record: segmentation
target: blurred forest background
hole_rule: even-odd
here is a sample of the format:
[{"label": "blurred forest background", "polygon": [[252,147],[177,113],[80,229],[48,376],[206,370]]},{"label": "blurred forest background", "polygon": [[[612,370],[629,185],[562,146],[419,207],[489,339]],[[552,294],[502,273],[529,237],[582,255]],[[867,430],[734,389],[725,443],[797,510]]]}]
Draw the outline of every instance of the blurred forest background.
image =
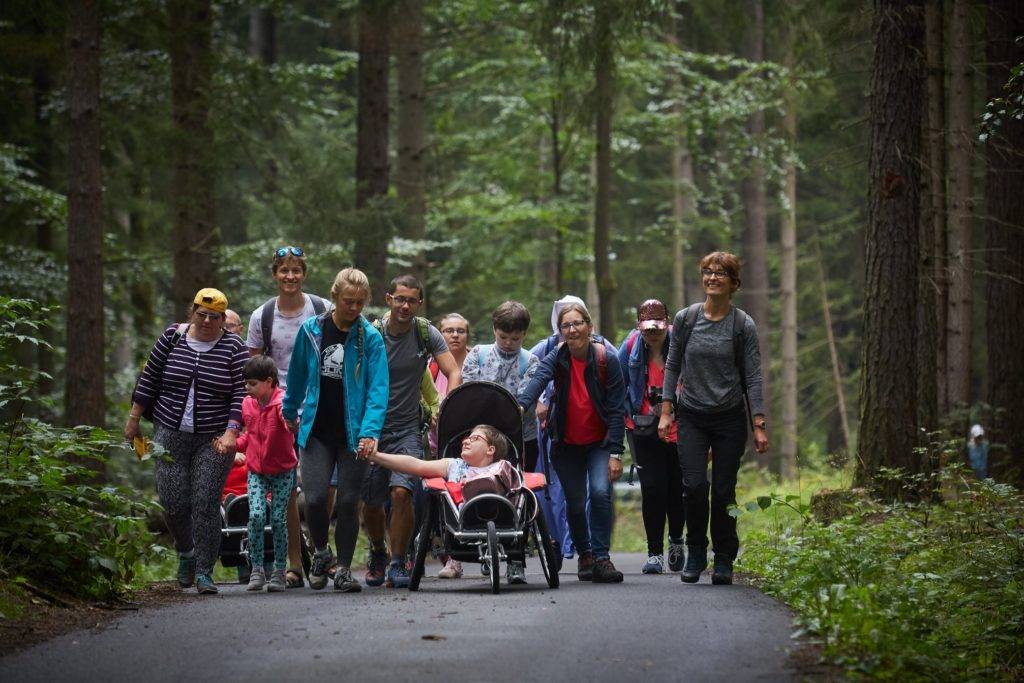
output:
[{"label": "blurred forest background", "polygon": [[[275,291],[268,269],[273,248],[294,243],[309,252],[308,291],[326,294],[335,271],[353,262],[370,274],[376,305],[390,277],[411,270],[427,282],[427,315],[457,310],[472,322],[475,341],[490,338],[489,311],[508,297],[524,301],[535,315],[529,342],[546,336],[552,301],[569,292],[587,299],[600,332],[619,343],[632,326],[639,302],[657,296],[674,309],[701,298],[696,259],[713,248],[737,251],[746,263],[739,304],[758,321],[770,400],[773,472],[790,477],[801,463],[850,458],[862,433],[887,438],[896,427],[877,425],[863,398],[874,401],[875,412],[911,416],[897,445],[905,459],[942,427],[961,440],[972,420],[993,426],[993,473],[1009,472],[1007,408],[1019,408],[1022,389],[1021,166],[992,145],[997,137],[1019,153],[1019,45],[1020,5],[1013,2],[877,3],[918,12],[908,45],[920,59],[901,74],[919,105],[894,113],[908,125],[917,172],[906,177],[869,174],[869,154],[884,133],[869,126],[872,74],[904,67],[876,39],[886,28],[870,3],[854,0],[615,0],[352,0],[332,3],[178,0],[6,1],[0,9],[0,230],[4,262],[0,292],[50,305],[42,345],[26,341],[7,350],[19,366],[44,372],[28,410],[64,424],[120,425],[134,378],[158,331],[179,318],[199,286],[220,286],[243,319]],[[892,233],[874,231],[868,189],[899,196],[906,185],[920,206]],[[878,348],[862,327],[870,305],[911,332],[909,345]],[[901,371],[877,370],[915,394],[893,409],[862,374],[873,353]],[[872,244],[906,245],[886,279],[868,281]],[[908,322],[897,300],[920,308]]]}]

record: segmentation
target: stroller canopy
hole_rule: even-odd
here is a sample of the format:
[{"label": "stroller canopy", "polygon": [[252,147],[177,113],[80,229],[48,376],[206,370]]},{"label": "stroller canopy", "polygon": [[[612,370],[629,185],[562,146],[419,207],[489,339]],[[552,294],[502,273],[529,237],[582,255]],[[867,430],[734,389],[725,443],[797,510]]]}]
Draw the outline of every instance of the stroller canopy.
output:
[{"label": "stroller canopy", "polygon": [[522,415],[515,397],[505,388],[493,382],[473,381],[461,385],[450,392],[441,405],[437,428],[440,453],[443,457],[458,457],[458,452],[450,455],[445,452],[452,440],[460,438],[478,424],[491,425],[505,435],[521,459],[523,447]]}]

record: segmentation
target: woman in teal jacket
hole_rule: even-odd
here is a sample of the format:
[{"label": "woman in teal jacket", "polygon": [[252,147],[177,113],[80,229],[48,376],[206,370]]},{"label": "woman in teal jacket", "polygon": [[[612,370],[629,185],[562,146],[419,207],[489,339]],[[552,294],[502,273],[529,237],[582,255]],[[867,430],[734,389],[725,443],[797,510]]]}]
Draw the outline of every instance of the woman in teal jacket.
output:
[{"label": "woman in teal jacket", "polygon": [[352,578],[350,567],[359,530],[357,506],[368,461],[356,457],[356,452],[368,454],[375,450],[386,415],[389,391],[389,376],[386,350],[381,335],[360,314],[371,293],[366,275],[353,267],[338,272],[331,290],[333,309],[307,320],[296,337],[291,359],[287,391],[283,404],[283,415],[297,435],[306,516],[315,550],[309,578],[312,589],[324,589],[334,558],[328,544],[329,517],[328,488],[335,467],[338,477],[335,542],[338,555],[333,587],[338,591],[359,592],[360,584]]}]

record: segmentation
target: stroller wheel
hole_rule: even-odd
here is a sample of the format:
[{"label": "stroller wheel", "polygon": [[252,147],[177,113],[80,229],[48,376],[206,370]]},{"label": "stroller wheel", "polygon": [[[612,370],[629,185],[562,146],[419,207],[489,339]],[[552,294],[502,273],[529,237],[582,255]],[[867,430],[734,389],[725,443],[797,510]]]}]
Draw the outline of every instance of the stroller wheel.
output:
[{"label": "stroller wheel", "polygon": [[543,512],[541,510],[536,517],[532,525],[534,539],[540,564],[549,588],[555,589],[559,587],[559,573],[561,562],[561,553],[556,551],[556,545],[552,543]]},{"label": "stroller wheel", "polygon": [[425,559],[430,547],[434,528],[436,524],[437,508],[434,500],[427,500],[427,512],[421,520],[421,524],[415,539],[415,551],[414,562],[410,576],[409,591],[417,591],[425,571]]},{"label": "stroller wheel", "polygon": [[489,521],[487,525],[488,549],[488,556],[490,567],[490,581],[492,593],[498,594],[500,590],[500,568],[499,545],[497,533],[495,525],[493,521]]}]

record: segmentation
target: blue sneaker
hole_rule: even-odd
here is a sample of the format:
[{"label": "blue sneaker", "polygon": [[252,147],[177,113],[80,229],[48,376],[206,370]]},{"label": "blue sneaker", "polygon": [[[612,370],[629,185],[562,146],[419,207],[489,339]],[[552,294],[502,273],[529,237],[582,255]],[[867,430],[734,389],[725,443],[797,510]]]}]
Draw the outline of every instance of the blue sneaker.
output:
[{"label": "blue sneaker", "polygon": [[386,551],[377,551],[371,550],[369,559],[367,563],[367,569],[364,576],[364,581],[367,586],[372,587],[381,586],[385,581],[385,572],[387,568],[387,555]]},{"label": "blue sneaker", "polygon": [[199,574],[196,578],[195,582],[198,594],[217,594],[219,591],[210,574]]},{"label": "blue sneaker", "polygon": [[177,578],[181,587],[186,588],[190,587],[195,583],[196,575],[196,557],[187,558],[179,556],[179,561],[177,573]]},{"label": "blue sneaker", "polygon": [[664,573],[664,560],[662,555],[650,555],[642,568],[642,574],[660,574]]},{"label": "blue sneaker", "polygon": [[385,586],[396,588],[408,588],[410,581],[410,576],[405,564],[403,561],[393,560],[389,565],[387,570]]}]

